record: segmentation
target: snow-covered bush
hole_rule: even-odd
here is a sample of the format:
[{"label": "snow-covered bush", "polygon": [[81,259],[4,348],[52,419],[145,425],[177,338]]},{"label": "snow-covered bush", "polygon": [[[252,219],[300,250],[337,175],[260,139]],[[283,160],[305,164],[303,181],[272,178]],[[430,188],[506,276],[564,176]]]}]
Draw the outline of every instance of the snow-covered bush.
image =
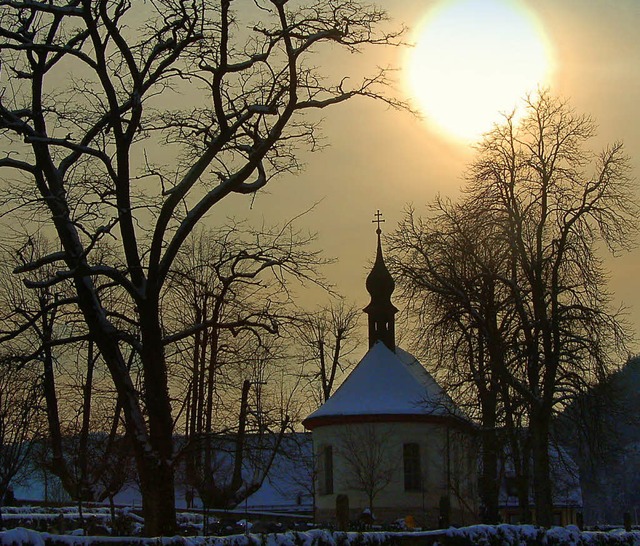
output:
[{"label": "snow-covered bush", "polygon": [[575,527],[557,527],[547,530],[531,526],[500,525],[496,526],[477,525],[465,528],[409,533],[374,532],[370,533],[334,532],[323,530],[312,530],[305,532],[291,531],[282,533],[246,534],[223,537],[166,537],[159,539],[112,537],[65,536],[37,532],[22,528],[0,532],[0,546],[640,546],[640,532],[625,532],[621,530],[609,532],[581,532]]}]

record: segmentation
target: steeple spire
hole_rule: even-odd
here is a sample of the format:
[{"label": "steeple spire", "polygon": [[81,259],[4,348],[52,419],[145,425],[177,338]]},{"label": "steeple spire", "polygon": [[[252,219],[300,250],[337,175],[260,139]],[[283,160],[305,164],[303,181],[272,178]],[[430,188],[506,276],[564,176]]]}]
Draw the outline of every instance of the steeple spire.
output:
[{"label": "steeple spire", "polygon": [[371,301],[364,311],[368,315],[369,333],[369,347],[373,346],[377,341],[382,341],[390,350],[395,352],[395,314],[398,310],[391,302],[391,296],[395,287],[395,283],[384,262],[381,243],[381,232],[380,225],[384,220],[378,209],[372,222],[377,224],[377,246],[376,257],[373,267],[366,280],[366,287],[371,297]]}]

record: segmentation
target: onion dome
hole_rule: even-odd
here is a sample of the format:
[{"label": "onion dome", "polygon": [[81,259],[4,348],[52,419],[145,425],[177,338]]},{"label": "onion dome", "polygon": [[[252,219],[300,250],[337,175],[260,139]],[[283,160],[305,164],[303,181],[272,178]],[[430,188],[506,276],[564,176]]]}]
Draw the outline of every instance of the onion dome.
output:
[{"label": "onion dome", "polygon": [[377,246],[376,257],[373,267],[366,280],[366,287],[371,297],[371,301],[364,311],[369,316],[369,347],[373,347],[377,341],[382,341],[391,351],[395,351],[395,313],[399,310],[391,303],[391,296],[395,288],[395,283],[385,264],[382,251],[380,222],[384,222],[379,210],[374,221],[378,223],[377,233]]}]

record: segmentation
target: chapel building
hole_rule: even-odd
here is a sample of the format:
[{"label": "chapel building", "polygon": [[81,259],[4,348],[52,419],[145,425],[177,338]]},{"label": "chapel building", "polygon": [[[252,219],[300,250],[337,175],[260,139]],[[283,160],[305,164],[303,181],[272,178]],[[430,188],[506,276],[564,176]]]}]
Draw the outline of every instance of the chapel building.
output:
[{"label": "chapel building", "polygon": [[364,311],[368,316],[369,350],[343,383],[323,405],[304,420],[303,424],[312,434],[316,461],[314,498],[316,521],[336,523],[343,527],[346,507],[351,522],[371,512],[375,521],[382,523],[404,519],[426,528],[469,524],[478,522],[477,473],[478,446],[472,423],[456,408],[451,399],[415,357],[395,345],[395,315],[398,311],[391,301],[395,283],[384,262],[378,223],[376,259],[365,284],[372,299]]}]

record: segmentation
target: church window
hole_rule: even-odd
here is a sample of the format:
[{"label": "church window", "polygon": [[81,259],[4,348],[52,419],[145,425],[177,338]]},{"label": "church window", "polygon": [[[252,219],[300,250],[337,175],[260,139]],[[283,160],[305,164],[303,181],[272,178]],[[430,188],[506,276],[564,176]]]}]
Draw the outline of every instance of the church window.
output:
[{"label": "church window", "polygon": [[320,452],[319,484],[320,494],[324,495],[333,494],[333,450],[331,445],[322,448]]},{"label": "church window", "polygon": [[419,444],[415,443],[408,443],[403,445],[404,480],[404,487],[405,491],[420,491],[422,488],[420,457],[420,451]]}]

